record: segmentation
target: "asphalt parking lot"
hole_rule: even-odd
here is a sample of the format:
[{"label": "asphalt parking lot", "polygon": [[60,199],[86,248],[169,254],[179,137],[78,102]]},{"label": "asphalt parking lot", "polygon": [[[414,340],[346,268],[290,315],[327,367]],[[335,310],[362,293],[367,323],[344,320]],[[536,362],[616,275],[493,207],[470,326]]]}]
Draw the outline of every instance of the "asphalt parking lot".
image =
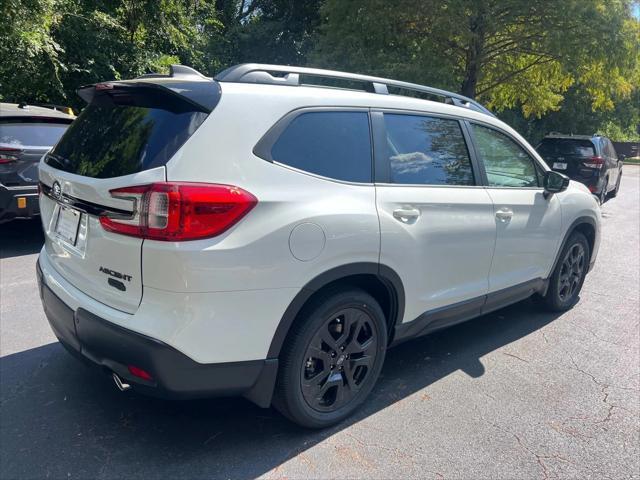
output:
[{"label": "asphalt parking lot", "polygon": [[255,478],[505,478],[640,478],[640,167],[625,166],[620,195],[603,205],[603,239],[596,267],[587,278],[578,306],[561,316],[540,312],[530,300],[442,332],[407,343],[389,352],[383,374],[370,399],[356,417],[326,431],[307,431],[294,426],[273,410],[263,410],[240,398],[185,402],[167,402],[119,392],[108,379],[79,364],[56,342],[42,311],[35,280],[35,260],[43,240],[38,222],[13,222],[0,228],[0,478]]}]

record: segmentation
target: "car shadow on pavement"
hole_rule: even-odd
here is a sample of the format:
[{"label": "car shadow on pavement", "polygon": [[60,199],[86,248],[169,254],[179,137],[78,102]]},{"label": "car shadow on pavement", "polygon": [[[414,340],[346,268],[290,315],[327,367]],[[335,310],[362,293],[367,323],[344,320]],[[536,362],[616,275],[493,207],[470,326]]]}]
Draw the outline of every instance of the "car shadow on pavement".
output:
[{"label": "car shadow on pavement", "polygon": [[[222,399],[176,402],[164,401],[117,391],[111,381],[96,369],[82,366],[55,343],[3,357],[0,362],[0,478],[53,478],[140,477],[195,478],[208,477],[253,478],[269,471],[334,434],[384,409],[460,369],[474,379],[484,374],[481,358],[490,352],[532,333],[554,320],[556,315],[542,312],[529,300],[494,313],[411,342],[390,350],[380,379],[372,394],[356,415],[333,428],[321,431],[306,430],[293,425],[273,409],[261,409],[242,399]],[[416,402],[412,407],[429,410],[429,402]]]},{"label": "car shadow on pavement", "polygon": [[40,217],[27,220],[15,220],[6,223],[0,224],[0,259],[21,256],[31,254],[38,253],[44,244],[44,236]]}]

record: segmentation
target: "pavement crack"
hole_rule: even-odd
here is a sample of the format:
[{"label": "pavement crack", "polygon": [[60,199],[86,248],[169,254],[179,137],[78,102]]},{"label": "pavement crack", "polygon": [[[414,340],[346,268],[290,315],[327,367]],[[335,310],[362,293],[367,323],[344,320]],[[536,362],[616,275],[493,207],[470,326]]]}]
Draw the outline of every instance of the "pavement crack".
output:
[{"label": "pavement crack", "polygon": [[541,331],[541,334],[545,343],[548,344],[550,343],[545,332],[543,331]]},{"label": "pavement crack", "polygon": [[597,424],[601,423],[605,423],[607,422],[611,419],[613,412],[613,410],[617,407],[614,405],[609,405],[609,408],[607,413],[605,417],[602,419],[595,422],[593,422]]},{"label": "pavement crack", "polygon": [[504,356],[505,355],[514,358],[521,361],[525,363],[530,363],[529,361],[518,356],[517,355],[506,352],[502,352]]},{"label": "pavement crack", "polygon": [[607,407],[607,414],[602,418],[593,422],[595,424],[601,424],[609,422],[613,415],[614,410],[617,409],[623,410],[629,413],[634,413],[622,406],[610,402],[609,399],[610,394],[608,390],[611,388],[630,391],[638,391],[636,388],[611,385],[598,380],[594,375],[579,367],[573,358],[574,357],[569,356],[575,370],[590,378],[594,384],[600,387],[600,392],[602,396],[602,401]]},{"label": "pavement crack", "polygon": [[534,458],[541,471],[542,476],[542,480],[548,480],[551,478],[549,468],[547,461],[554,460],[561,461],[576,466],[574,462],[559,454],[550,454],[544,455],[538,453],[528,446],[521,436],[501,426],[494,421],[487,420],[479,411],[476,405],[476,410],[479,414],[480,418],[493,427],[505,434],[514,437],[519,448],[527,453]]},{"label": "pavement crack", "polygon": [[569,357],[573,365],[573,369],[579,372],[588,377],[597,385],[603,388],[612,388],[621,390],[639,392],[640,390],[634,387],[625,387],[617,385],[608,384],[598,380],[594,375],[590,373],[579,367],[573,358],[569,354]]},{"label": "pavement crack", "polygon": [[568,322],[573,325],[577,328],[579,328],[587,332],[592,336],[598,341],[612,345],[620,347],[626,350],[632,349],[632,345],[617,342],[604,338],[598,334],[594,331],[588,328],[583,325],[579,325],[575,322]]}]

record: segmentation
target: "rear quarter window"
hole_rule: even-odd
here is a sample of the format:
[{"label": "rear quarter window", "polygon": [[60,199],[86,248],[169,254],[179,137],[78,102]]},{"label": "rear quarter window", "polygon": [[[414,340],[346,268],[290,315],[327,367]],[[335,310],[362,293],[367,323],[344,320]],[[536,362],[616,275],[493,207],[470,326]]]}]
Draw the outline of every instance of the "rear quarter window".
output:
[{"label": "rear quarter window", "polygon": [[342,181],[368,183],[372,181],[372,167],[371,144],[368,113],[363,111],[312,111],[298,114],[285,128],[269,149],[268,159],[294,168],[325,177]]}]

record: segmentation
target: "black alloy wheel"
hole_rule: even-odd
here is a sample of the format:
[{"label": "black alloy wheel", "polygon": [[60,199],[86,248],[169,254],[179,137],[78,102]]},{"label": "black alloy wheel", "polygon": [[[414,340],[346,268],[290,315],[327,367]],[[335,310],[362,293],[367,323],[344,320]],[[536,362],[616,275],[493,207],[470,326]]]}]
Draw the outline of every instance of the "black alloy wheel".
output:
[{"label": "black alloy wheel", "polygon": [[335,410],[352,400],[371,373],[376,358],[379,333],[371,316],[365,311],[358,308],[348,308],[338,312],[325,322],[315,334],[305,353],[301,370],[301,386],[304,399],[310,407],[321,412]]},{"label": "black alloy wheel", "polygon": [[369,394],[376,382],[384,361],[388,339],[386,318],[379,304],[369,293],[357,288],[346,288],[342,286],[321,292],[306,305],[296,319],[282,349],[279,361],[279,369],[273,405],[286,417],[304,427],[321,428],[336,424],[353,413]]},{"label": "black alloy wheel", "polygon": [[585,236],[579,232],[573,232],[566,242],[559,256],[558,261],[550,278],[546,293],[541,297],[543,302],[550,311],[560,312],[568,310],[576,304],[579,298],[579,294],[589,269],[590,255],[590,246]]},{"label": "black alloy wheel", "polygon": [[558,294],[561,301],[565,302],[569,300],[576,292],[581,283],[586,265],[586,256],[584,248],[580,243],[574,243],[565,256],[562,262],[560,273],[558,277]]}]

